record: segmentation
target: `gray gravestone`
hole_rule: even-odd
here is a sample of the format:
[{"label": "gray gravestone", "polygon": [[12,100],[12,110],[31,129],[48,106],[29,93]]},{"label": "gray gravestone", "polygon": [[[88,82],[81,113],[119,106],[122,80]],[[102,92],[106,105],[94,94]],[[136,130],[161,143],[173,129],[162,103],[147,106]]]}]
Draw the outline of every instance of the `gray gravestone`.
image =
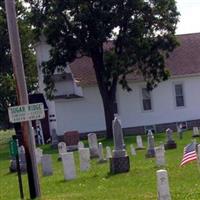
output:
[{"label": "gray gravestone", "polygon": [[40,148],[36,148],[35,150],[36,160],[37,164],[41,163],[41,158],[43,155],[43,150]]},{"label": "gray gravestone", "polygon": [[81,148],[79,149],[79,153],[80,169],[82,171],[88,171],[90,168],[90,152],[89,148]]},{"label": "gray gravestone", "polygon": [[49,176],[53,174],[52,164],[52,160],[51,155],[47,154],[43,155],[41,159],[42,169],[42,175],[45,176]]},{"label": "gray gravestone", "polygon": [[157,186],[158,196],[158,200],[171,200],[170,189],[169,191],[168,175],[166,170],[158,170],[157,173]]},{"label": "gray gravestone", "polygon": [[200,144],[198,144],[197,148],[198,160],[199,166],[200,164]]},{"label": "gray gravestone", "polygon": [[192,137],[200,137],[200,135],[198,127],[193,127],[193,133]]},{"label": "gray gravestone", "polygon": [[99,156],[98,161],[99,163],[103,163],[106,162],[106,159],[104,158],[103,147],[102,143],[99,143],[98,146],[98,152]]},{"label": "gray gravestone", "polygon": [[154,149],[155,145],[154,138],[153,134],[151,130],[148,130],[147,137],[148,147],[146,155],[146,158],[150,158],[155,157],[155,150]]},{"label": "gray gravestone", "polygon": [[177,146],[175,142],[175,140],[174,142],[172,135],[173,137],[173,129],[172,131],[169,127],[168,129],[166,129],[167,143],[164,145],[166,150],[169,149],[175,149]]},{"label": "gray gravestone", "polygon": [[134,147],[132,143],[130,146],[130,149],[131,155],[134,155],[132,156],[136,155],[136,152]]},{"label": "gray gravestone", "polygon": [[78,150],[80,148],[84,148],[84,143],[81,141],[79,141],[78,144]]},{"label": "gray gravestone", "polygon": [[98,156],[98,148],[97,137],[95,133],[91,133],[89,134],[88,135],[88,141],[89,145],[90,153],[91,158],[97,158]]},{"label": "gray gravestone", "polygon": [[59,144],[58,137],[56,131],[56,129],[52,129],[52,133],[51,138],[52,138],[51,145],[52,148],[57,148],[58,142]]},{"label": "gray gravestone", "polygon": [[163,147],[164,146],[158,146],[160,147],[155,147],[155,153],[156,159],[156,163],[158,167],[165,166],[165,151]]},{"label": "gray gravestone", "polygon": [[65,142],[62,142],[58,143],[58,151],[59,155],[58,160],[61,160],[61,154],[67,153],[67,148]]},{"label": "gray gravestone", "polygon": [[112,157],[111,148],[108,146],[106,146],[106,159],[108,160]]},{"label": "gray gravestone", "polygon": [[137,145],[136,150],[142,150],[146,148],[143,146],[142,137],[139,135],[137,136],[136,137],[136,141]]},{"label": "gray gravestone", "polygon": [[64,179],[67,180],[71,180],[76,178],[76,172],[75,163],[74,159],[73,152],[69,152],[61,154],[62,160],[64,171]]},{"label": "gray gravestone", "polygon": [[110,157],[110,172],[114,174],[118,173],[127,172],[130,170],[130,164],[128,154],[127,156],[126,151],[124,148],[124,142],[122,129],[120,120],[116,117],[115,117],[113,121],[113,132],[114,146],[113,155],[111,159]]}]

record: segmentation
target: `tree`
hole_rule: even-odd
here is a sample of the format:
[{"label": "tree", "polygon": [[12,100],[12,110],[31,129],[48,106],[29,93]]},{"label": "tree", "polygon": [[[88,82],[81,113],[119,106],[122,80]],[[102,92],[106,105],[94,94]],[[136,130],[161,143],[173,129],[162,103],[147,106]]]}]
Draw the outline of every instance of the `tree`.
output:
[{"label": "tree", "polygon": [[[132,73],[138,73],[143,77],[147,84],[147,89],[152,89],[161,81],[165,80],[169,77],[169,73],[165,68],[165,59],[169,54],[178,44],[174,35],[179,14],[176,7],[175,0],[70,0],[66,1],[46,0],[41,1],[35,0],[29,0],[31,7],[31,13],[30,18],[38,37],[41,33],[45,34],[47,41],[52,47],[50,54],[51,57],[49,61],[43,64],[43,68],[47,94],[51,96],[53,90],[54,84],[52,80],[52,76],[57,66],[61,66],[65,67],[67,62],[71,62],[83,56],[87,56],[91,58],[93,63],[93,67],[95,72],[99,90],[102,98],[105,116],[107,136],[112,138],[112,122],[114,113],[117,112],[116,103],[116,91],[118,83],[122,84],[123,89],[131,90],[126,79],[127,74]],[[112,43],[109,49],[104,47],[109,43]]]},{"label": "tree", "polygon": [[[5,129],[10,127],[8,116],[7,109],[10,105],[16,105],[16,85],[14,76],[13,71],[11,57],[9,39],[7,25],[6,21],[5,4],[3,0],[0,0],[0,58],[0,126],[3,126]],[[28,91],[30,92],[36,89],[37,85],[37,73],[36,62],[34,53],[33,49],[31,45],[33,42],[33,37],[31,29],[27,21],[26,15],[27,15],[26,10],[21,2],[17,1],[17,7],[18,13],[17,13],[19,25],[21,40],[23,56],[25,69],[26,79],[28,87]]]}]

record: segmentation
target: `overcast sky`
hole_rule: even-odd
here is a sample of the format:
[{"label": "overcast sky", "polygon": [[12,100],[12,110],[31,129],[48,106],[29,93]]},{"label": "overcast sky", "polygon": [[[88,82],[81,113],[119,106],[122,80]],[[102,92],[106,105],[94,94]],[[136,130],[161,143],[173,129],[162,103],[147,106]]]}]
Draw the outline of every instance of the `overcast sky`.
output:
[{"label": "overcast sky", "polygon": [[177,30],[176,33],[179,34],[189,33],[200,32],[200,0],[177,0],[177,6],[179,11],[181,15],[179,19],[180,21],[178,24]]}]

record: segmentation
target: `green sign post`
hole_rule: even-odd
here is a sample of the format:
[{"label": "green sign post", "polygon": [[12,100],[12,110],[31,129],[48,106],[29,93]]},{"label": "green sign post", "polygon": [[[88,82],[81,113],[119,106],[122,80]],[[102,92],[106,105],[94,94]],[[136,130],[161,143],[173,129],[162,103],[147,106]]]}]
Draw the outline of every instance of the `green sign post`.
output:
[{"label": "green sign post", "polygon": [[18,151],[17,142],[15,139],[11,139],[9,142],[9,147],[11,156],[16,157],[18,155]]}]

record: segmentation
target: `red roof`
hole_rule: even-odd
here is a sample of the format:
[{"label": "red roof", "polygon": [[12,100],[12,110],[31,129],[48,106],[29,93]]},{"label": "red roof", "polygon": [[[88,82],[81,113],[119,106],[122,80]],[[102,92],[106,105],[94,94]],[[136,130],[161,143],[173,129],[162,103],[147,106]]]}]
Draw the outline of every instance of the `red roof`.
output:
[{"label": "red roof", "polygon": [[[180,46],[175,49],[170,55],[170,56],[166,61],[166,65],[169,70],[170,70],[171,76],[180,76],[196,74],[200,73],[200,33],[195,33],[191,34],[177,35],[178,41],[180,42]],[[70,64],[70,67],[74,76],[76,80],[80,81],[80,85],[93,85],[97,84],[94,70],[93,68],[91,59],[88,57],[84,57],[74,61],[74,62]],[[141,77],[138,75],[131,74],[127,76],[129,80],[141,80]]]}]

